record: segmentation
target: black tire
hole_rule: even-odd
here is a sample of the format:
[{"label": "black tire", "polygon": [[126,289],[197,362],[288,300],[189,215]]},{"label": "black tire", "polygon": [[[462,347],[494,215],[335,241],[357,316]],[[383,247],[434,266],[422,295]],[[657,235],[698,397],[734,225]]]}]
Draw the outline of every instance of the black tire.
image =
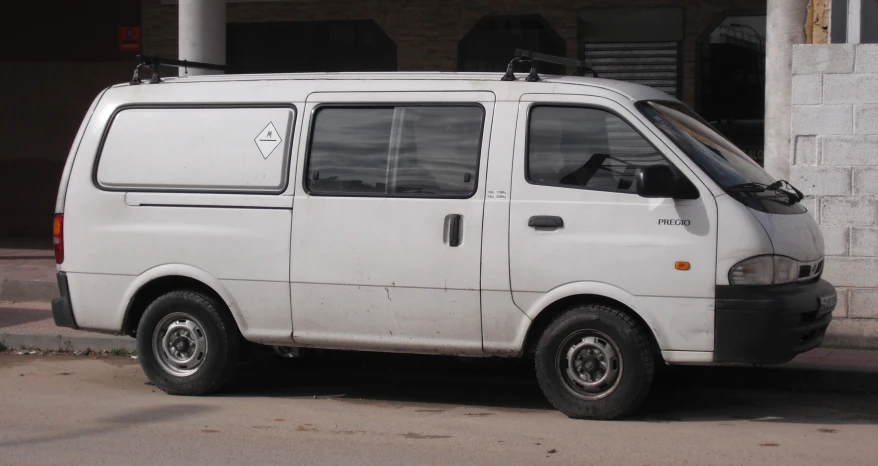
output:
[{"label": "black tire", "polygon": [[[654,377],[655,365],[648,334],[627,314],[611,306],[596,304],[574,306],[561,314],[545,329],[538,342],[535,355],[535,365],[538,382],[545,396],[554,407],[571,418],[586,419],[612,419],[627,415],[637,408],[647,396]],[[572,354],[574,364],[566,364]]]},{"label": "black tire", "polygon": [[[231,377],[237,366],[241,341],[235,322],[223,306],[210,297],[191,291],[174,291],[161,296],[149,305],[139,323],[137,331],[137,347],[140,363],[149,380],[158,388],[172,395],[201,395],[216,391]],[[166,329],[170,325],[175,325],[187,335],[192,335],[199,343],[189,344],[189,338],[176,338],[186,345],[186,351],[177,354],[185,355],[192,354],[191,363],[184,365],[174,364],[176,360],[160,345],[155,345],[156,339],[161,339],[170,332],[160,333],[159,325]],[[156,354],[162,350],[165,354]]]}]

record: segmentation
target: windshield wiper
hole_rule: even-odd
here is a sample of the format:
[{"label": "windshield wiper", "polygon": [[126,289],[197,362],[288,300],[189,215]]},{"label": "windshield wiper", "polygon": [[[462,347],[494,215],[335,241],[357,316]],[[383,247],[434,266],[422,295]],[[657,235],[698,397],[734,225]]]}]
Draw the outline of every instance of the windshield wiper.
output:
[{"label": "windshield wiper", "polygon": [[805,196],[803,193],[786,180],[778,180],[767,187],[770,189],[789,195],[791,200],[791,204],[794,204],[803,200]]},{"label": "windshield wiper", "polygon": [[804,199],[804,194],[786,180],[779,180],[770,184],[754,182],[744,183],[732,186],[726,189],[727,192],[734,192],[753,193],[769,191],[773,191],[779,193],[788,197],[790,204],[795,204]]}]

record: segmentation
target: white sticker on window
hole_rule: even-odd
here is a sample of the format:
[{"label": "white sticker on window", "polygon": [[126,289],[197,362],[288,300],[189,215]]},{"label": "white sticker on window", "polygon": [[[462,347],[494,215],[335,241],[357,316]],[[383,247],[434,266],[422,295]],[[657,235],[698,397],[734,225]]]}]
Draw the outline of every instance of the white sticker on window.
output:
[{"label": "white sticker on window", "polygon": [[280,144],[282,140],[275,127],[271,121],[260,133],[254,140],[264,159],[267,159],[271,154]]}]

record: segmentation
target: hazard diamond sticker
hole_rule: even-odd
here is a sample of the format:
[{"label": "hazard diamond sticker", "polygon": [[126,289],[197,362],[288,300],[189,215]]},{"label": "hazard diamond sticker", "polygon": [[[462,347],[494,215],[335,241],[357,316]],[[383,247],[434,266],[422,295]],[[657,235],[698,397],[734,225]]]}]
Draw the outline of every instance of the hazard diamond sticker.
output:
[{"label": "hazard diamond sticker", "polygon": [[274,125],[270,122],[260,133],[254,140],[258,148],[264,159],[267,159],[271,154],[280,144],[282,140]]}]

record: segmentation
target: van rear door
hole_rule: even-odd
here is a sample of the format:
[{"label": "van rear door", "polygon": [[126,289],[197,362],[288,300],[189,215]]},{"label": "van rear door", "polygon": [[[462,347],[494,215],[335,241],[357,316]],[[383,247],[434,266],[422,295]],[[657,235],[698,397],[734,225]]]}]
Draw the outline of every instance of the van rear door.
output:
[{"label": "van rear door", "polygon": [[310,95],[305,110],[310,140],[302,150],[293,220],[290,268],[294,337],[296,344],[342,348],[396,350],[402,351],[480,353],[482,349],[480,306],[480,268],[485,174],[495,95],[488,92],[394,93],[326,93]]}]

